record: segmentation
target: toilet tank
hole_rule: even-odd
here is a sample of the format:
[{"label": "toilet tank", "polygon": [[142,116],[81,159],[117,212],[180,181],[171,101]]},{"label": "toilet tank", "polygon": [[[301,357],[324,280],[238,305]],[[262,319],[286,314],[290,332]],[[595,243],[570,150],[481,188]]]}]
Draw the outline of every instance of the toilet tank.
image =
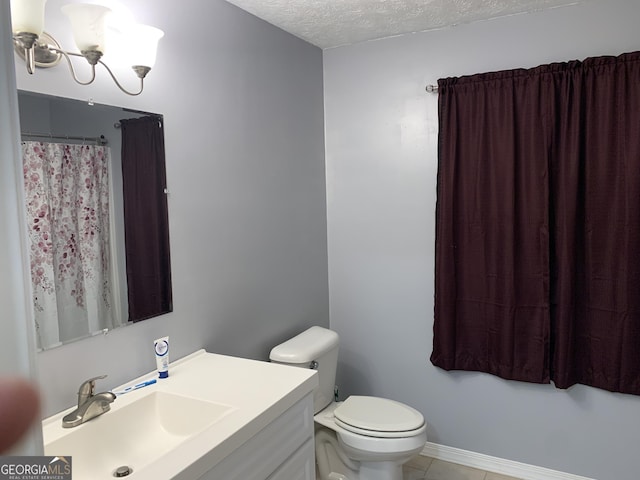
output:
[{"label": "toilet tank", "polygon": [[322,410],[334,400],[334,393],[338,354],[339,337],[335,331],[315,326],[278,345],[271,350],[270,357],[271,362],[306,368],[312,368],[318,371],[319,386],[314,392],[314,414]]}]

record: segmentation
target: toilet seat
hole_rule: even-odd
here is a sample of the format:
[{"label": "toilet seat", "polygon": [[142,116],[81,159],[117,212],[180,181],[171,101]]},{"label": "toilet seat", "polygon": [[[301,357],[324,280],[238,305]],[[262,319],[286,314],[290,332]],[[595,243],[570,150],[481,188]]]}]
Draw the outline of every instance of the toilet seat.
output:
[{"label": "toilet seat", "polygon": [[414,436],[423,432],[426,428],[424,418],[420,412],[402,403],[387,399],[377,397],[361,396],[351,396],[336,408],[334,412],[334,420],[337,425],[348,431],[358,434],[380,438],[394,438]]}]

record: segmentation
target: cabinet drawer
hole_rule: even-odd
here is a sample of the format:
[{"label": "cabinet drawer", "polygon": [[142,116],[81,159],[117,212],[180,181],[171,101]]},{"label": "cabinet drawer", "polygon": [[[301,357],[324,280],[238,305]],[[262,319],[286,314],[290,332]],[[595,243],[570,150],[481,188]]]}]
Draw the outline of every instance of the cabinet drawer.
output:
[{"label": "cabinet drawer", "polygon": [[315,480],[315,463],[314,440],[310,439],[279,468],[267,480]]}]

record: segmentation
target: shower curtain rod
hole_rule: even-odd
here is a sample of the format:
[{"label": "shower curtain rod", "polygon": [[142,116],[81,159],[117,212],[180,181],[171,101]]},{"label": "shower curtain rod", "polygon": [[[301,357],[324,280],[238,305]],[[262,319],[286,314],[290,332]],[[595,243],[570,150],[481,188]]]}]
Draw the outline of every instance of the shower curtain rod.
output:
[{"label": "shower curtain rod", "polygon": [[107,145],[108,141],[103,134],[98,137],[89,137],[73,136],[53,134],[41,133],[37,133],[21,132],[22,137],[40,138],[59,139],[64,140],[89,141],[97,143],[95,144],[101,146]]}]

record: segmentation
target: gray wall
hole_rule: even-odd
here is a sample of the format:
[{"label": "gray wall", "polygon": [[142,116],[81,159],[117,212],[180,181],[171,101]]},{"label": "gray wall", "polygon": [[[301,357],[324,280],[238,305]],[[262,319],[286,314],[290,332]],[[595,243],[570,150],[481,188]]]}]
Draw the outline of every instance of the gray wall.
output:
[{"label": "gray wall", "polygon": [[438,78],[520,67],[607,54],[615,55],[640,48],[640,3],[635,0],[587,1],[580,5],[326,50],[324,56],[329,266],[331,325],[341,336],[339,382],[343,397],[352,393],[381,395],[407,402],[423,412],[429,424],[428,435],[432,442],[603,480],[637,480],[636,446],[640,444],[640,398],[577,385],[565,392],[548,386],[510,382],[478,373],[447,373],[430,365],[433,311],[434,227],[437,149],[437,96],[424,92],[425,85],[435,83]]},{"label": "gray wall", "polygon": [[[66,66],[36,72],[31,78],[17,65],[18,87],[22,89],[160,113],[165,115],[165,126],[174,302],[174,313],[38,354],[38,366],[45,403],[44,416],[73,405],[79,383],[90,376],[109,374],[97,388],[109,388],[155,368],[152,340],[169,334],[173,360],[198,349],[266,360],[270,347],[313,324],[328,326],[328,299],[321,50],[290,35],[220,0],[191,0],[187,9],[183,3],[142,0],[126,4],[137,20],[164,29],[156,66],[148,75],[145,91],[140,97],[128,97],[117,90],[105,71],[98,70],[99,82],[86,88],[73,84]],[[47,4],[47,31],[70,50],[74,42],[59,7],[67,0],[50,0]],[[106,55],[105,59],[127,87],[135,88],[138,81],[128,67],[121,67]],[[88,73],[79,67],[81,79]]]}]

